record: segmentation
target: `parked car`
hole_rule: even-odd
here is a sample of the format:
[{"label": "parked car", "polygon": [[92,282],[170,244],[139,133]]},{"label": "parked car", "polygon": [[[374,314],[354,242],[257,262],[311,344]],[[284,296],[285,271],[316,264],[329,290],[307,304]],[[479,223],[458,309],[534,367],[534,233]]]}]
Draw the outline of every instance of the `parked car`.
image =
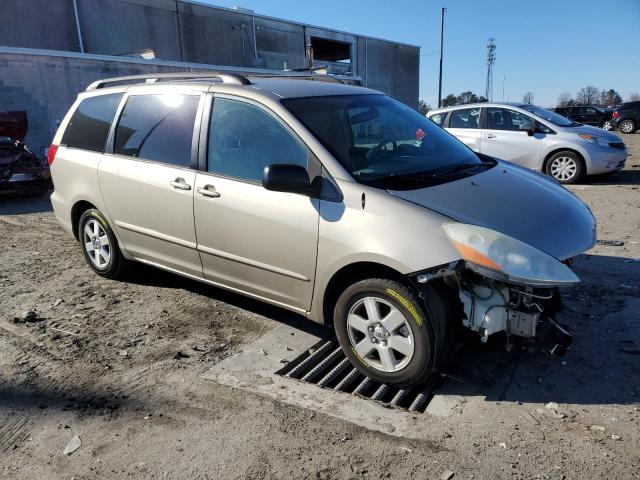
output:
[{"label": "parked car", "polygon": [[544,172],[564,184],[576,183],[586,175],[610,173],[624,168],[628,152],[626,146],[615,134],[590,126],[579,124],[551,111],[534,105],[518,103],[483,103],[470,105],[463,105],[430,111],[427,116],[451,133],[476,152]]},{"label": "parked car", "polygon": [[612,129],[610,121],[611,120],[614,109],[607,109],[595,106],[569,106],[565,107],[558,107],[552,110],[573,121],[582,124],[595,126],[607,130],[611,130]]},{"label": "parked car", "polygon": [[614,110],[612,117],[611,123],[613,127],[619,129],[622,133],[627,134],[634,133],[640,125],[640,101],[628,102],[621,105],[621,106]]},{"label": "parked car", "polygon": [[[569,259],[591,248],[595,241],[595,221],[587,206],[555,182],[531,171],[474,152],[413,109],[388,96],[369,89],[340,83],[208,73],[128,77],[97,82],[80,94],[62,122],[48,153],[55,187],[51,199],[58,222],[77,239],[88,266],[101,277],[119,277],[134,260],[274,304],[332,327],[348,359],[361,373],[387,384],[410,385],[439,369],[452,357],[458,331],[464,325],[485,340],[496,332],[506,332],[509,339],[538,337],[542,324],[554,328],[553,317],[560,288],[580,281],[567,265]],[[557,353],[567,346],[566,336],[554,349]]]},{"label": "parked car", "polygon": [[6,192],[8,191],[24,193],[31,195],[38,195],[48,191],[51,186],[51,179],[48,165],[32,152],[28,148],[23,142],[28,130],[27,114],[23,111],[14,111],[10,112],[0,112],[0,191]]}]

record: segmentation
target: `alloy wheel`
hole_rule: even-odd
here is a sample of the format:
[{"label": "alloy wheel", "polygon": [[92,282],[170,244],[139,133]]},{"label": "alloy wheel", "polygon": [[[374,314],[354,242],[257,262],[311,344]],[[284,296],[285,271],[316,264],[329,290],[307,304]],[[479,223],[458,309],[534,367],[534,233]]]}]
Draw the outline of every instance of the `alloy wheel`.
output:
[{"label": "alloy wheel", "polygon": [[560,181],[567,181],[572,179],[576,174],[578,167],[576,162],[573,158],[566,156],[562,156],[553,160],[550,169],[551,173],[553,177]]},{"label": "alloy wheel", "polygon": [[607,121],[605,122],[604,122],[601,128],[606,131],[608,131],[612,130],[611,122]]},{"label": "alloy wheel", "polygon": [[99,269],[103,269],[107,267],[110,261],[111,255],[111,247],[108,236],[103,228],[96,219],[91,218],[86,223],[83,232],[83,242],[87,253],[90,260],[95,267]]},{"label": "alloy wheel", "polygon": [[620,125],[620,130],[624,133],[631,133],[633,126],[632,122],[628,121],[623,121]]},{"label": "alloy wheel", "polygon": [[353,350],[361,359],[372,368],[386,372],[396,372],[404,368],[411,360],[414,354],[415,345],[414,336],[409,323],[401,311],[391,303],[380,297],[368,296],[356,301],[349,311],[347,319],[348,336]]}]

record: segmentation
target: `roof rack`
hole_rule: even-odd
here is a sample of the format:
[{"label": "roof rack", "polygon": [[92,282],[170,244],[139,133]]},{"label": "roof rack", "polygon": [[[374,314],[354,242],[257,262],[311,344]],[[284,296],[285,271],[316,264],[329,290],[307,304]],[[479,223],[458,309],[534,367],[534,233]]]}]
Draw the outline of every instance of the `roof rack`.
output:
[{"label": "roof rack", "polygon": [[249,74],[248,76],[256,78],[277,78],[290,79],[311,80],[328,82],[344,84],[345,82],[339,78],[335,76],[326,74],[281,74],[277,73],[271,74],[267,73],[263,74],[262,73],[258,74]]},{"label": "roof rack", "polygon": [[96,81],[90,84],[85,91],[89,91],[103,88],[115,83],[125,82],[133,84],[138,83],[154,83],[160,80],[188,79],[211,78],[218,78],[223,83],[239,85],[250,85],[251,83],[245,76],[235,73],[210,71],[208,72],[185,72],[163,73],[135,75],[109,78]]}]

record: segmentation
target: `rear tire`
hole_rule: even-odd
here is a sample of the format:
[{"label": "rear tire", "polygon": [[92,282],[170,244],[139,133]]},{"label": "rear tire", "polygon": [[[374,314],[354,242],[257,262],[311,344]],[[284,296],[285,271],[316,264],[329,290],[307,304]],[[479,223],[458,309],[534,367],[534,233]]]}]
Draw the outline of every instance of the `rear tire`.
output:
[{"label": "rear tire", "polygon": [[583,161],[576,153],[569,151],[561,151],[551,156],[547,162],[545,170],[546,174],[554,178],[563,184],[574,184],[581,180],[585,173],[585,169]]},{"label": "rear tire", "polygon": [[95,273],[106,278],[114,279],[122,276],[128,268],[129,263],[122,254],[113,231],[100,211],[96,209],[89,209],[82,214],[78,224],[78,235],[81,247],[85,260],[89,266]]},{"label": "rear tire", "polygon": [[619,129],[622,133],[627,134],[631,134],[635,132],[636,130],[636,125],[634,121],[630,119],[626,119],[619,123]]},{"label": "rear tire", "polygon": [[334,328],[341,347],[353,366],[362,374],[379,382],[404,387],[423,380],[433,373],[450,351],[443,351],[448,344],[445,324],[448,319],[443,317],[442,298],[427,289],[424,303],[413,289],[400,282],[381,278],[370,278],[356,283],[347,288],[338,299],[334,311]]}]

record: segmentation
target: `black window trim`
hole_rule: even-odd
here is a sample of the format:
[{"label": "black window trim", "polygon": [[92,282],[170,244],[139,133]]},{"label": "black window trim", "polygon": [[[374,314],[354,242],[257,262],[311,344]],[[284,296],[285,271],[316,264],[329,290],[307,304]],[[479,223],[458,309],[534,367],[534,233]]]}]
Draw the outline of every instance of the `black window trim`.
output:
[{"label": "black window trim", "polygon": [[110,128],[105,149],[104,154],[109,156],[141,162],[154,164],[173,168],[191,171],[197,170],[198,164],[198,157],[199,141],[204,105],[205,107],[207,92],[195,91],[177,91],[176,94],[197,96],[200,97],[196,113],[193,130],[190,157],[190,166],[188,167],[168,163],[156,160],[142,158],[114,153],[114,148],[115,132],[128,98],[135,96],[145,96],[166,94],[166,91],[131,92],[126,92],[123,97],[119,106],[116,110],[116,114]]},{"label": "black window trim", "polygon": [[[65,127],[65,132],[63,132],[60,145],[61,146],[67,149],[80,150],[84,152],[90,152],[98,154],[103,154],[108,153],[111,131],[113,128],[115,120],[119,118],[120,112],[123,105],[123,102],[128,92],[124,91],[116,92],[118,91],[96,95],[86,96],[80,99],[72,113]],[[119,103],[111,120],[104,146],[102,150],[91,150],[80,147],[72,146],[62,143],[65,134],[70,122],[82,103],[86,100],[94,98],[106,96],[107,95],[122,95]]]}]

